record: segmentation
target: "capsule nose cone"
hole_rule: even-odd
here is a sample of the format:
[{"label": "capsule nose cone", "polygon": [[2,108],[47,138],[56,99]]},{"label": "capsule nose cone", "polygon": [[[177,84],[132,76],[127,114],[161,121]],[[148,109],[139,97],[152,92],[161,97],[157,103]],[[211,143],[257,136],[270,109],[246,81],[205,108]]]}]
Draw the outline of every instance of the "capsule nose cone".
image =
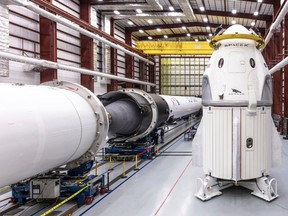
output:
[{"label": "capsule nose cone", "polygon": [[231,26],[222,34],[226,35],[224,34],[251,34],[251,33],[248,29],[241,25],[237,24]]}]

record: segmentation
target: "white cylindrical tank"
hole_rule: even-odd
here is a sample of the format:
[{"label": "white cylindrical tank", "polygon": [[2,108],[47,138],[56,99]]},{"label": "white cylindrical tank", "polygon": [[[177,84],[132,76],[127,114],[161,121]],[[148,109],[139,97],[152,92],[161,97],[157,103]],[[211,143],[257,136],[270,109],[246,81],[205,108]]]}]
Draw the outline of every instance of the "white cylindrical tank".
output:
[{"label": "white cylindrical tank", "polygon": [[48,84],[51,86],[30,86],[22,85],[0,84],[0,126],[1,130],[0,137],[1,142],[0,147],[1,156],[0,161],[1,178],[0,179],[0,187],[11,184],[68,163],[73,162],[82,156],[81,161],[87,159],[101,147],[104,138],[107,134],[108,122],[106,114],[102,105],[95,95],[87,89],[79,85],[68,83],[59,83],[56,82]]},{"label": "white cylindrical tank", "polygon": [[172,117],[175,119],[185,116],[190,115],[188,114],[194,113],[200,110],[202,106],[201,103],[201,98],[193,97],[178,96],[160,95],[160,97],[161,97],[165,100],[169,107],[169,118]]}]

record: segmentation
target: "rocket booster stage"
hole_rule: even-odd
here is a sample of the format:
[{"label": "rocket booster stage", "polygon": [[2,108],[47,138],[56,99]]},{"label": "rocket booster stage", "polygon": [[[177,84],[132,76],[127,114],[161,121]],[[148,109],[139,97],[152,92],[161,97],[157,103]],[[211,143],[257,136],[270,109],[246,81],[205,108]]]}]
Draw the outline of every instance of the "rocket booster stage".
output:
[{"label": "rocket booster stage", "polygon": [[27,178],[40,174],[64,165],[69,169],[76,167],[94,158],[94,154],[105,145],[108,132],[109,122],[107,111],[111,120],[110,133],[120,135],[126,139],[135,140],[144,136],[172,117],[177,118],[198,111],[201,107],[201,99],[197,98],[166,96],[153,95],[137,89],[129,89],[116,92],[110,92],[100,97],[106,108],[92,92],[82,86],[66,82],[50,82],[40,86],[0,84],[0,126],[1,130],[0,137],[0,168],[1,172],[0,187],[15,183]]},{"label": "rocket booster stage", "polygon": [[134,141],[145,136],[153,130],[166,122],[170,119],[175,119],[186,116],[199,111],[201,108],[201,99],[196,97],[173,96],[150,94],[138,89],[124,89],[116,92],[109,92],[99,97],[101,101],[104,105],[110,117],[109,137],[118,137],[118,140],[121,139],[128,141]]},{"label": "rocket booster stage", "polygon": [[84,162],[90,159],[100,148],[104,146],[108,127],[108,120],[105,109],[102,104],[94,94],[87,89],[79,85],[70,83],[60,82],[55,82],[40,86],[30,86],[22,85],[0,84],[0,99],[1,103],[0,110],[0,126],[1,130],[0,137],[1,142],[0,147],[0,168],[1,172],[0,187],[5,186],[47,171],[68,163],[72,167],[77,165],[78,162]]}]

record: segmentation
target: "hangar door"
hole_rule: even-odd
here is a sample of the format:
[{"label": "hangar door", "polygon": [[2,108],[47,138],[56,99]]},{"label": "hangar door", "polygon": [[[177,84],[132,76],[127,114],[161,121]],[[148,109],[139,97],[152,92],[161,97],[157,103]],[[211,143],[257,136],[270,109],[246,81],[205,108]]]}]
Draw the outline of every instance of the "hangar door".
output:
[{"label": "hangar door", "polygon": [[166,95],[170,95],[189,96],[193,95],[196,96],[202,96],[202,80],[203,74],[210,58],[210,56],[160,56],[160,89],[161,94]]}]

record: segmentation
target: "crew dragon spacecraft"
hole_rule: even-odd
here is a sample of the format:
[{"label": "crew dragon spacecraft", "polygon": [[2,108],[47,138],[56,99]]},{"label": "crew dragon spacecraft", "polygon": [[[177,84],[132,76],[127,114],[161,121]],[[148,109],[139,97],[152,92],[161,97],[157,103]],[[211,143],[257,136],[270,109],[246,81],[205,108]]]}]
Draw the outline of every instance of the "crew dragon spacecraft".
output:
[{"label": "crew dragon spacecraft", "polygon": [[276,180],[267,178],[270,172],[271,167],[281,163],[281,141],[271,119],[272,90],[271,75],[260,51],[264,44],[264,39],[258,35],[252,30],[248,30],[244,27],[240,25],[233,25],[226,30],[223,34],[218,34],[211,39],[210,45],[214,50],[203,77],[202,95],[203,117],[198,129],[196,136],[192,144],[193,148],[193,165],[204,167],[205,179],[198,178],[198,182],[201,186],[195,196],[202,200],[208,200],[215,196],[221,195],[221,190],[234,185],[238,186],[242,186],[253,191],[252,194],[265,200],[270,201],[278,197]]}]

